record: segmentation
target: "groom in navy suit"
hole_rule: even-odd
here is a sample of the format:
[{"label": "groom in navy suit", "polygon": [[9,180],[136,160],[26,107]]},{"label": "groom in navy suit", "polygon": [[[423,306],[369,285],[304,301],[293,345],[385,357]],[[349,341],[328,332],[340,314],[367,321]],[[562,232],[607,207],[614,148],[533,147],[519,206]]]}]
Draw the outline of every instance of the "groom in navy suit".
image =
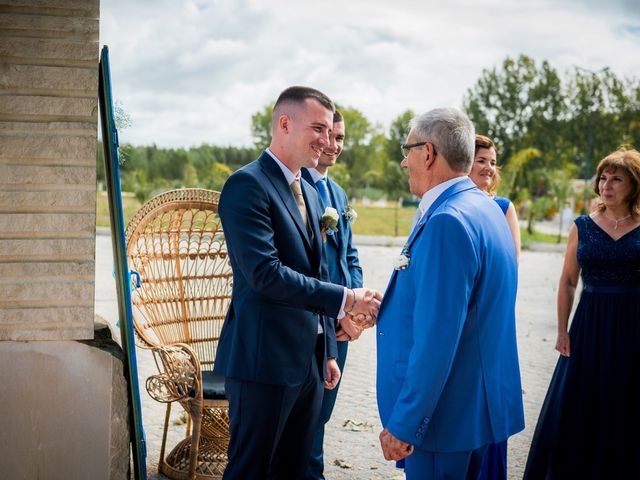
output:
[{"label": "groom in navy suit", "polygon": [[436,109],[413,119],[406,144],[402,145],[404,159],[401,165],[408,171],[410,191],[421,199],[416,222],[406,244],[398,258],[381,307],[377,325],[377,398],[383,429],[379,439],[386,460],[404,460],[406,480],[477,479],[486,445],[504,440],[524,427],[522,397],[516,341],[515,308],[517,281],[516,253],[508,225],[497,204],[477,188],[467,176],[474,158],[474,128],[466,115],[454,109]]},{"label": "groom in navy suit", "polygon": [[[354,212],[350,209],[347,196],[343,188],[327,175],[329,168],[334,166],[343,149],[345,137],[345,124],[342,115],[337,110],[333,117],[333,130],[330,135],[330,146],[323,151],[316,168],[302,168],[302,177],[316,187],[323,209],[329,207],[335,209],[339,216],[337,231],[332,235],[327,235],[324,244],[329,274],[331,282],[351,288],[362,287],[362,270],[359,263],[357,251],[352,241],[351,219]],[[320,416],[314,435],[310,459],[305,479],[310,480],[319,480],[324,479],[323,473],[324,469],[323,448],[325,425],[330,419],[336,400],[340,383],[333,389],[325,389]],[[343,372],[348,349],[348,342],[357,339],[362,331],[362,325],[352,321],[350,317],[346,316],[336,322],[338,362],[339,369]]]},{"label": "groom in navy suit", "polygon": [[381,296],[372,290],[347,288],[329,282],[323,255],[319,201],[315,189],[299,176],[301,167],[315,167],[322,152],[329,144],[334,108],[330,99],[319,91],[306,87],[291,87],[282,92],[275,104],[272,119],[272,140],[270,146],[257,160],[238,170],[227,180],[221,194],[219,209],[233,272],[232,301],[222,329],[217,351],[214,371],[225,376],[225,389],[229,404],[231,434],[225,479],[299,479],[303,477],[308,461],[312,437],[320,411],[323,387],[334,388],[340,378],[333,318],[342,318],[346,313],[376,317]]}]

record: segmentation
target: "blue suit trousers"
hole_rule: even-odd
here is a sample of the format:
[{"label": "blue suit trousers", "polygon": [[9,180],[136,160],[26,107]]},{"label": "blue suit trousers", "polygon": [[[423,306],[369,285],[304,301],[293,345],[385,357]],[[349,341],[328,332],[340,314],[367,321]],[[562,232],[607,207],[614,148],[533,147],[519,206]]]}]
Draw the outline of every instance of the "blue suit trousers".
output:
[{"label": "blue suit trousers", "polygon": [[405,463],[405,468],[406,480],[479,480],[481,473],[481,469],[486,446],[474,450],[465,452],[443,453],[437,453],[424,451],[416,448],[412,454],[404,459]]}]

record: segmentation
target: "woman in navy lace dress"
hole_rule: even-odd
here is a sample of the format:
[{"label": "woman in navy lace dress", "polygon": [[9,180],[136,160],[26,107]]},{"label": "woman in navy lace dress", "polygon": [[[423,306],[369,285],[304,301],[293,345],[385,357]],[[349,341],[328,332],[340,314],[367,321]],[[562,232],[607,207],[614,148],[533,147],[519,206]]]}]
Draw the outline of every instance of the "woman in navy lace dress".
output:
[{"label": "woman in navy lace dress", "polygon": [[[511,231],[516,249],[516,258],[519,259],[520,249],[520,231],[516,211],[513,204],[508,198],[497,196],[496,194],[500,181],[499,167],[497,165],[497,150],[493,141],[488,137],[477,134],[475,142],[475,157],[469,177],[478,188],[494,199],[505,215]],[[488,445],[484,454],[478,480],[507,480],[507,439],[497,443]]]},{"label": "woman in navy lace dress", "polygon": [[[640,479],[640,153],[635,150],[619,150],[604,158],[598,166],[594,189],[599,196],[599,205],[591,215],[578,217],[570,230],[564,265],[558,289],[558,331],[556,348],[561,354],[544,401],[530,450],[524,478],[529,480],[564,479]],[[567,328],[579,275],[583,276],[583,289],[569,332]]]}]

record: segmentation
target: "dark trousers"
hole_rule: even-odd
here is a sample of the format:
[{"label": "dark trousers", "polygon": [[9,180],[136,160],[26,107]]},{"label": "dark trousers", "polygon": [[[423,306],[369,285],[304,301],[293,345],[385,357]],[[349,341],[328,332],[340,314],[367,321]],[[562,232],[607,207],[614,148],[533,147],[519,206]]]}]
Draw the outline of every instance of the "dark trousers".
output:
[{"label": "dark trousers", "polygon": [[294,387],[266,384],[244,381],[232,378],[226,378],[225,389],[229,404],[230,426],[230,443],[228,451],[228,464],[223,477],[226,480],[270,479],[287,480],[298,480],[303,478],[308,463],[313,435],[320,412],[323,386],[319,374],[317,358],[314,354],[306,379],[299,385]]},{"label": "dark trousers", "polygon": [[[309,462],[305,478],[307,480],[320,480],[324,479],[323,473],[324,469],[323,447],[325,427],[326,423],[330,420],[332,412],[334,408],[341,380],[336,387],[332,390],[325,389],[324,391],[320,416],[316,429],[313,436],[313,440]],[[344,367],[347,355],[349,342],[337,342],[338,354],[337,362],[341,371],[344,375]]]}]

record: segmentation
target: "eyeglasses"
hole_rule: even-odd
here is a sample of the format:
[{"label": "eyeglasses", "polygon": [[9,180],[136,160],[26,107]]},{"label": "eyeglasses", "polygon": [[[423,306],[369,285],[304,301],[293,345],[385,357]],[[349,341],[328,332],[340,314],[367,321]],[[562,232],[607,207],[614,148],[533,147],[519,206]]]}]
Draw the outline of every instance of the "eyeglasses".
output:
[{"label": "eyeglasses", "polygon": [[425,145],[430,142],[417,142],[419,143],[407,144],[401,144],[400,148],[403,159],[407,158],[412,148],[420,147]]}]

